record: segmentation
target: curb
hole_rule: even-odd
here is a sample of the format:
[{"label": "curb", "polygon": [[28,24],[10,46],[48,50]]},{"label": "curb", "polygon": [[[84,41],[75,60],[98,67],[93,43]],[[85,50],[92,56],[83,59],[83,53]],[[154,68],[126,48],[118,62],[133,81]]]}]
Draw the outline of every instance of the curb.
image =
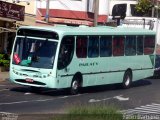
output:
[{"label": "curb", "polygon": [[3,82],[8,80],[9,78],[9,73],[7,72],[0,72],[0,82]]},{"label": "curb", "polygon": [[2,78],[4,79],[0,78],[0,82],[8,81],[10,79],[8,78]]}]

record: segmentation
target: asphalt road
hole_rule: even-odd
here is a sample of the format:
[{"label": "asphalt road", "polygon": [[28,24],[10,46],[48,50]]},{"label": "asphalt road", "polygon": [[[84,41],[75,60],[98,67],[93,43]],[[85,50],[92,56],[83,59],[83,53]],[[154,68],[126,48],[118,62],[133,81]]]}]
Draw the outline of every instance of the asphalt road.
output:
[{"label": "asphalt road", "polygon": [[[135,81],[130,89],[121,89],[117,86],[119,85],[110,85],[94,87],[86,88],[79,94],[77,95],[69,95],[67,91],[68,90],[61,90],[43,89],[38,92],[32,92],[30,88],[30,87],[16,85],[7,81],[0,82],[0,113],[9,112],[9,113],[24,114],[41,114],[66,113],[68,109],[69,109],[74,106],[96,104],[101,104],[107,106],[113,105],[118,107],[122,110],[133,111],[138,107],[138,111],[142,106],[151,106],[151,108],[149,108],[147,112],[154,112],[150,110],[153,108],[157,109],[153,111],[155,111],[159,112],[160,111],[160,107],[156,108],[156,106],[160,106],[160,79],[146,79],[144,80],[140,80],[136,82]],[[143,110],[139,111],[140,112]]]}]

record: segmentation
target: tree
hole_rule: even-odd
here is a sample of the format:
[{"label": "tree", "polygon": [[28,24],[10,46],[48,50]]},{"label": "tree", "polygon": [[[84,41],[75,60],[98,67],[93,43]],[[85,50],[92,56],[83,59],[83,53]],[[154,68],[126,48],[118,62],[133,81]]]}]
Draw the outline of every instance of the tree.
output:
[{"label": "tree", "polygon": [[138,3],[135,8],[136,8],[136,11],[142,16],[151,16],[152,10],[153,5],[154,7],[154,3],[150,0],[138,0]]}]

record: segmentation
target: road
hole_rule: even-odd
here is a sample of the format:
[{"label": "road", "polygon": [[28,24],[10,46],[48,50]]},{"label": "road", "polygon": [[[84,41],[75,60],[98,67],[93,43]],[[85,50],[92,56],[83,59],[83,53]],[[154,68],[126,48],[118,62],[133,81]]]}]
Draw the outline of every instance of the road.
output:
[{"label": "road", "polygon": [[[138,112],[143,112],[143,107],[146,106],[151,106],[147,110],[145,109],[148,113],[153,112],[159,114],[158,112],[160,111],[160,107],[156,107],[156,106],[160,106],[160,79],[144,79],[146,80],[141,80],[133,83],[132,87],[129,89],[121,89],[116,87],[119,85],[110,85],[94,87],[86,88],[79,94],[77,95],[69,95],[67,91],[68,90],[61,90],[43,89],[38,92],[32,92],[30,88],[25,86],[21,86],[11,83],[8,81],[4,81],[0,83],[0,113],[5,112],[20,114],[43,114],[62,113],[66,113],[67,110],[72,107],[75,106],[81,105],[100,104],[107,106],[113,105],[119,107],[121,110],[133,112],[134,111],[138,108]],[[154,108],[154,111],[151,109]]]}]

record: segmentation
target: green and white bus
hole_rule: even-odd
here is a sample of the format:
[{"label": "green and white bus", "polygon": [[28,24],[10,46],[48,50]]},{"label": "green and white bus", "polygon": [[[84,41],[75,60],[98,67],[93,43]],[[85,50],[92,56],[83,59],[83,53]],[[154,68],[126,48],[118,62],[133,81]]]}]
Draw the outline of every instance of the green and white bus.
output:
[{"label": "green and white bus", "polygon": [[101,85],[119,83],[125,88],[129,88],[132,82],[141,79],[148,77],[153,75],[154,71],[154,62],[155,40],[155,32],[148,30],[131,28],[107,27],[108,26],[90,27],[85,26],[77,27],[61,26],[49,27],[45,27],[26,26],[18,28],[11,56],[10,69],[10,80],[15,83],[28,86],[37,87],[42,87],[59,89],[64,88],[70,88],[70,92],[74,94],[78,93],[79,89],[83,87]]}]

